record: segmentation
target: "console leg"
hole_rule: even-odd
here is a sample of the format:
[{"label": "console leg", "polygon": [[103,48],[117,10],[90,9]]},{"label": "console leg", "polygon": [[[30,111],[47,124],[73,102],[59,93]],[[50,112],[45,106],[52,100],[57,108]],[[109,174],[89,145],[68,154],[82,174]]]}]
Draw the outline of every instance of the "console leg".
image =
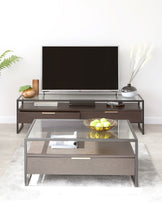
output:
[{"label": "console leg", "polygon": [[142,133],[144,136],[144,123],[138,123],[138,127],[139,129]]},{"label": "console leg", "polygon": [[17,123],[17,134],[21,131],[24,125],[24,123],[21,123],[20,127],[19,128],[19,123]]}]

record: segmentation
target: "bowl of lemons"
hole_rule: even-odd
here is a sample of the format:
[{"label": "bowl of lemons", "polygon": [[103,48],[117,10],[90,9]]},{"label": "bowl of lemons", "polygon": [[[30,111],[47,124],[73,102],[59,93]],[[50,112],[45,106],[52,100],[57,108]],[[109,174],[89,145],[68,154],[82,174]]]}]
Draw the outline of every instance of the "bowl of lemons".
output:
[{"label": "bowl of lemons", "polygon": [[88,127],[92,130],[101,131],[107,131],[111,129],[116,126],[117,126],[117,121],[115,120],[103,118],[99,119],[101,118],[95,118],[97,119],[92,119],[84,120],[84,125]]}]

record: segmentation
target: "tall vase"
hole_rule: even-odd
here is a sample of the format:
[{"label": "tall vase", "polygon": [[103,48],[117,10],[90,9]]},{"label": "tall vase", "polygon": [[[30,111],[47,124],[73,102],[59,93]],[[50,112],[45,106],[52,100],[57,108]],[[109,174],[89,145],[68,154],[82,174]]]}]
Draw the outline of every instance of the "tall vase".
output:
[{"label": "tall vase", "polygon": [[135,97],[137,94],[137,89],[134,87],[130,85],[132,84],[128,84],[128,85],[124,87],[121,89],[121,93],[123,97]]},{"label": "tall vase", "polygon": [[35,91],[35,95],[38,96],[39,92],[39,80],[37,79],[33,79],[32,84],[33,88]]}]

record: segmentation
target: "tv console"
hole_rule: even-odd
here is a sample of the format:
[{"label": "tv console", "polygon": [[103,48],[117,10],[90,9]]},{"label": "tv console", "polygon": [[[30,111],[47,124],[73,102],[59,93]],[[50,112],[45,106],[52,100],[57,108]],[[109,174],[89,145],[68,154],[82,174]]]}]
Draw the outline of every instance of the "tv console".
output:
[{"label": "tv console", "polygon": [[[115,93],[111,94],[84,94],[80,95],[72,94],[40,94],[36,97],[32,98],[25,98],[21,95],[17,100],[17,133],[19,133],[23,127],[25,123],[31,123],[35,119],[81,119],[100,118],[104,117],[106,118],[122,120],[128,120],[132,123],[137,123],[140,130],[144,135],[144,101],[139,94],[135,97],[131,98],[125,98],[119,93]],[[114,103],[119,102],[117,103],[121,105],[113,105],[113,101]],[[34,105],[40,103],[41,101],[43,105]],[[49,105],[45,105],[48,103],[49,101]],[[52,103],[57,105],[51,105]]]}]

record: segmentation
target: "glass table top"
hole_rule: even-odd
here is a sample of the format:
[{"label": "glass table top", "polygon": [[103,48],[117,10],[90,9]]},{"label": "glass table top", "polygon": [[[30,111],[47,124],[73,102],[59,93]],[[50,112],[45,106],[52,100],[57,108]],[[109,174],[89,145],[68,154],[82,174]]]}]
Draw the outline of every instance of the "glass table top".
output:
[{"label": "glass table top", "polygon": [[84,101],[118,101],[141,101],[143,100],[140,95],[136,95],[135,97],[131,97],[131,98],[124,97],[120,94],[119,93],[117,94],[48,94],[42,95],[44,94],[39,94],[39,95],[32,98],[25,98],[22,96],[20,96],[18,100],[21,101],[77,101],[75,100]]},{"label": "glass table top", "polygon": [[136,141],[137,139],[129,121],[125,120],[118,120],[118,125],[108,131],[95,131],[84,125],[84,120],[80,119],[37,119],[35,120],[34,120],[31,126],[25,139],[29,141],[44,141],[48,140],[69,141],[98,141],[106,142],[111,141]]}]

